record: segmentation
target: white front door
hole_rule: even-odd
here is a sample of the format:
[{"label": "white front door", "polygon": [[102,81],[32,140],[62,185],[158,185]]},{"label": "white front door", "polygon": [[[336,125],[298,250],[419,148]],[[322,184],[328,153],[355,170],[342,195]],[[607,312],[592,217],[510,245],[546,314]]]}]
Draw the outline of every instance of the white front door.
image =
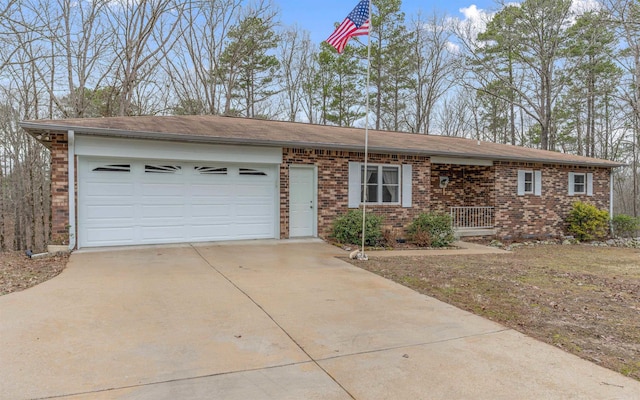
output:
[{"label": "white front door", "polygon": [[290,237],[302,237],[315,236],[316,213],[315,176],[315,171],[313,167],[298,167],[292,166],[290,169],[290,231]]}]

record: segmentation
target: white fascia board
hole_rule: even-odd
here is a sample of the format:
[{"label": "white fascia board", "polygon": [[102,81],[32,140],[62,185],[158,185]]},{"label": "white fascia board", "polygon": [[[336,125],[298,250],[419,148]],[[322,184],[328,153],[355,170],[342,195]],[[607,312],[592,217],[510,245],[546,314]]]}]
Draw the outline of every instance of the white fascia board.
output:
[{"label": "white fascia board", "polygon": [[150,140],[118,138],[76,134],[76,154],[80,156],[114,157],[125,158],[171,160],[206,161],[263,164],[282,164],[282,147],[272,147],[241,145],[224,145],[197,143],[186,143]]},{"label": "white fascia board", "polygon": [[432,164],[448,164],[461,165],[484,166],[493,166],[493,161],[491,160],[477,159],[463,158],[449,157],[435,156],[430,157]]}]

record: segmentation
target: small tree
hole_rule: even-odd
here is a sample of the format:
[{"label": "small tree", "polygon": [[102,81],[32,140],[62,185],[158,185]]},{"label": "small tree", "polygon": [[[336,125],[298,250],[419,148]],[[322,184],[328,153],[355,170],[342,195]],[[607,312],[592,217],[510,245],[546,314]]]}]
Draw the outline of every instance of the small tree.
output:
[{"label": "small tree", "polygon": [[613,217],[612,222],[614,235],[617,237],[630,237],[635,236],[640,229],[640,218],[635,218],[631,216],[623,214],[620,214]]},{"label": "small tree", "polygon": [[572,234],[579,240],[586,241],[603,238],[607,236],[609,225],[609,213],[605,210],[600,210],[593,205],[581,202],[575,202],[566,220],[568,224],[568,232]]}]

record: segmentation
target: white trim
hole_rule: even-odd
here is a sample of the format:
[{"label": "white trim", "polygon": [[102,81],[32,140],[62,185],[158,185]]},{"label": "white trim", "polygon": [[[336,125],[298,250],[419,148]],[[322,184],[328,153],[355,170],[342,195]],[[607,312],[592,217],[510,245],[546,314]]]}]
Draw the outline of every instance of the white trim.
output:
[{"label": "white trim", "polygon": [[472,159],[451,157],[435,156],[431,156],[430,159],[432,164],[453,164],[462,165],[485,166],[493,166],[493,160],[476,159]]},{"label": "white trim", "polygon": [[586,192],[587,196],[593,196],[593,173],[587,173],[586,176],[586,180],[585,184],[586,188]]},{"label": "white trim", "polygon": [[361,203],[361,167],[362,163],[356,162],[349,162],[348,187],[348,208],[358,208]]},{"label": "white trim", "polygon": [[574,175],[576,175],[572,172],[569,172],[568,175],[568,194],[569,196],[573,196],[575,195],[574,186]]},{"label": "white trim", "polygon": [[543,195],[542,194],[542,171],[538,170],[537,170],[535,171],[534,172],[534,195],[539,196]]},{"label": "white trim", "polygon": [[[369,201],[366,202],[367,205],[401,205],[402,193],[402,175],[401,177],[402,170],[401,165],[395,164],[391,164],[367,163],[366,168],[374,167],[378,168],[378,182],[376,183],[377,191],[377,196],[379,200],[375,202]],[[397,195],[399,200],[395,202],[383,202],[383,186],[384,188],[383,179],[383,168],[394,168],[397,172],[398,183],[397,184],[398,191]],[[366,188],[366,184],[361,176],[361,191]],[[366,167],[364,164],[361,164],[361,169]],[[364,188],[362,188],[363,184]],[[366,171],[365,174],[366,177]]]},{"label": "white trim", "polygon": [[76,197],[75,188],[75,161],[76,149],[75,134],[73,130],[69,130],[67,133],[68,145],[68,152],[67,156],[68,160],[68,193],[69,215],[69,225],[68,229],[69,241],[69,249],[72,250],[76,247],[76,208],[75,195]]},{"label": "white trim", "polygon": [[526,194],[525,187],[525,177],[526,172],[530,172],[531,171],[519,170],[517,172],[517,194],[518,196],[522,196]]},{"label": "white trim", "polygon": [[412,164],[402,164],[402,174],[401,178],[402,182],[401,189],[401,200],[403,208],[408,208],[412,207]]},{"label": "white trim", "polygon": [[205,144],[172,142],[166,141],[117,138],[82,135],[76,135],[76,154],[82,156],[131,158],[138,159],[156,159],[169,160],[192,161],[245,162],[259,164],[282,164],[282,147],[269,147]]}]

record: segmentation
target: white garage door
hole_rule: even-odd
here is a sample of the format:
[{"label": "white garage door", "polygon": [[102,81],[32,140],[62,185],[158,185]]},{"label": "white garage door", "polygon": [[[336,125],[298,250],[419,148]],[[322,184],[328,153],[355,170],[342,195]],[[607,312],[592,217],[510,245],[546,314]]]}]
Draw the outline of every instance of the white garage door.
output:
[{"label": "white garage door", "polygon": [[121,245],[270,238],[276,237],[276,165],[246,165],[225,163],[100,159],[81,157],[79,162],[78,219],[79,247]]}]

